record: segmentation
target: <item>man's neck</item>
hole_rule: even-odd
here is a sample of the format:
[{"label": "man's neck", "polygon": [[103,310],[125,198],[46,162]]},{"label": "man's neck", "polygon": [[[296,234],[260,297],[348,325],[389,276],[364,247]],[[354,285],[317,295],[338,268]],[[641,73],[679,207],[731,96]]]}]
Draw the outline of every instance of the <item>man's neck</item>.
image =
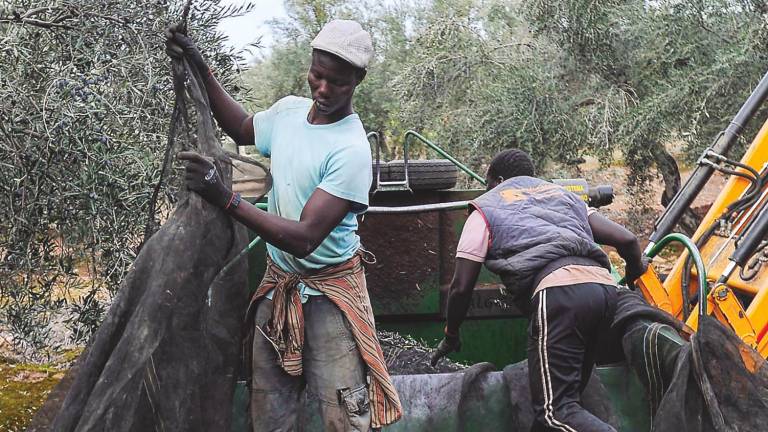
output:
[{"label": "man's neck", "polygon": [[316,106],[313,104],[308,114],[307,119],[310,124],[316,125],[320,125],[331,124],[336,122],[354,113],[351,104],[348,105],[344,108],[332,113],[325,115],[320,113],[316,110]]}]

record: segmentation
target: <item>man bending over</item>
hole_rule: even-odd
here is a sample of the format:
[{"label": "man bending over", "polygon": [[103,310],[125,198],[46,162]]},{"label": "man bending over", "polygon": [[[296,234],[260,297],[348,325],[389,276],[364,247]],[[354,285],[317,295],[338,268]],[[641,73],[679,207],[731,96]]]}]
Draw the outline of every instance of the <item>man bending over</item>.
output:
[{"label": "man bending over", "polygon": [[460,348],[459,329],[470,305],[473,290],[482,265],[500,276],[513,301],[529,318],[527,351],[531,394],[535,417],[532,431],[554,431],[607,432],[615,430],[581,407],[580,397],[591,375],[598,350],[604,341],[613,342],[610,337],[617,296],[607,256],[595,242],[615,247],[627,265],[627,279],[630,283],[642,274],[645,266],[637,239],[631,232],[588,208],[578,196],[554,184],[534,177],[534,166],[528,154],[516,149],[502,151],[492,160],[486,176],[488,191],[471,203],[472,212],[466,221],[457,249],[455,270],[447,306],[447,324],[444,337],[432,358],[433,366],[443,356]]}]

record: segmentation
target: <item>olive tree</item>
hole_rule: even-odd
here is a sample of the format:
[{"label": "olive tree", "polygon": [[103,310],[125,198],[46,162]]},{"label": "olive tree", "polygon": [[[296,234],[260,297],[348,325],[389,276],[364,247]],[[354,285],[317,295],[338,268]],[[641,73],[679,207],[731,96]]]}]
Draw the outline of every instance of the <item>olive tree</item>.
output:
[{"label": "olive tree", "polygon": [[[762,0],[663,0],[649,1],[609,0],[597,2],[590,0],[434,0],[427,2],[394,1],[370,3],[288,0],[289,18],[274,24],[280,36],[274,48],[247,73],[261,109],[287,94],[307,94],[305,75],[309,59],[309,40],[324,22],[335,17],[354,17],[371,30],[378,55],[354,101],[367,129],[379,131],[386,138],[399,138],[406,129],[417,129],[478,170],[500,149],[516,146],[532,153],[540,168],[573,166],[587,156],[594,156],[607,165],[618,155],[629,169],[628,181],[638,228],[648,228],[649,181],[660,174],[665,186],[662,201],[665,205],[681,186],[680,171],[669,143],[682,143],[684,160],[693,161],[727,124],[765,70],[766,6]],[[681,227],[690,232],[698,221],[689,211]],[[757,122],[743,135],[753,137]]]},{"label": "olive tree", "polygon": [[[78,1],[0,0],[0,162],[3,174],[0,181],[0,324],[20,352],[38,352],[49,344],[52,325],[63,315],[74,339],[82,341],[98,326],[106,305],[124,277],[146,235],[150,235],[173,203],[175,189],[161,179],[173,98],[169,62],[164,52],[164,28],[179,21],[185,0],[82,0]],[[247,11],[250,6],[223,7],[213,0],[195,0],[189,13],[189,31],[200,44],[218,76],[231,81],[237,55],[224,47],[224,36],[214,29],[223,18]]]},{"label": "olive tree", "polygon": [[[680,186],[679,167],[664,144],[677,140],[685,144],[683,155],[690,161],[695,160],[702,151],[728,123],[765,71],[766,3],[762,1],[718,0],[662,0],[641,2],[621,0],[595,2],[586,0],[568,0],[557,2],[526,0],[524,4],[533,33],[540,38],[550,40],[563,50],[564,80],[572,82],[592,81],[585,99],[574,106],[599,113],[610,110],[621,114],[607,117],[613,145],[622,149],[630,174],[630,185],[641,191],[654,172],[648,168],[654,165],[666,184],[661,203],[666,205]],[[690,212],[680,225],[691,233],[698,222]],[[637,208],[642,208],[648,194],[638,193]],[[755,123],[743,136],[751,138],[759,125]],[[618,107],[611,102],[616,94],[621,94]]]}]

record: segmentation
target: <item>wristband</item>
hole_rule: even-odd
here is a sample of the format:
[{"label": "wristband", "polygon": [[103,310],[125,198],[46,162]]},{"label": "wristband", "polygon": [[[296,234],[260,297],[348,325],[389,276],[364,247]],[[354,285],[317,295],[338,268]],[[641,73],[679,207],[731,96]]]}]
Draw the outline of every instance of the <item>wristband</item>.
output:
[{"label": "wristband", "polygon": [[232,201],[230,205],[230,209],[235,210],[233,209],[237,209],[241,201],[241,194],[239,193],[235,193],[234,192]]},{"label": "wristband", "polygon": [[233,192],[229,200],[224,208],[224,210],[235,209],[238,207],[241,201],[241,195],[238,193]]}]

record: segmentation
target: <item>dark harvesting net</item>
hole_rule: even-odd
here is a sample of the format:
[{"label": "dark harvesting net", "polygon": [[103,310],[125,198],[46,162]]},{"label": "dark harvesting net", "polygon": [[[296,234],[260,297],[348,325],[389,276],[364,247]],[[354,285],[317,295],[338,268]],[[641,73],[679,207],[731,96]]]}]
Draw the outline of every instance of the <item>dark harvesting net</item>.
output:
[{"label": "dark harvesting net", "polygon": [[768,371],[765,360],[756,352],[747,346],[729,329],[712,317],[700,318],[698,331],[691,339],[690,344],[683,345],[678,356],[674,376],[662,398],[653,421],[653,432],[702,431],[752,431],[765,430],[768,422]]},{"label": "dark harvesting net", "polygon": [[[174,211],[160,229],[146,241],[121,287],[104,321],[73,369],[52,393],[29,430],[82,431],[195,431],[228,430],[231,419],[233,394],[241,351],[241,325],[248,299],[246,260],[234,260],[247,244],[247,231],[221,210],[205,202],[196,194],[184,192]],[[217,139],[202,78],[185,60],[173,60],[173,70],[176,99],[169,149],[182,138],[181,148],[192,148],[213,160],[224,182],[232,184],[232,163]],[[195,112],[194,120],[187,113],[187,94]]]}]

